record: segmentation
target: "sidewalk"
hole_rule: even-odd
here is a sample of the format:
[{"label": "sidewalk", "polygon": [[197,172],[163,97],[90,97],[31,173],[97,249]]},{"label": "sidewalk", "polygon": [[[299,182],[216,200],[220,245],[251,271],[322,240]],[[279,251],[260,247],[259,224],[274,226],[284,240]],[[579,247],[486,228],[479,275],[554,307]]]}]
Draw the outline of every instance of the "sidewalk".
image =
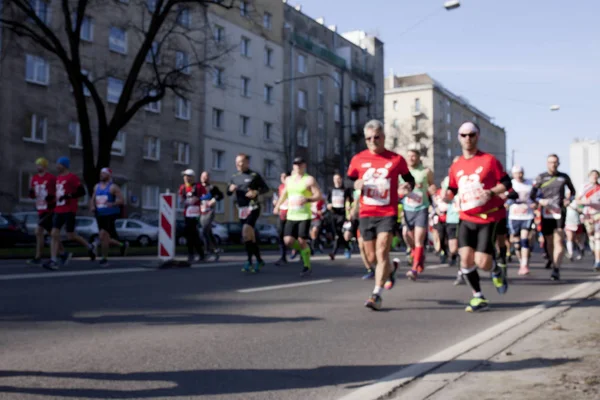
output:
[{"label": "sidewalk", "polygon": [[[583,300],[493,357],[469,372],[458,377],[433,394],[422,398],[430,400],[470,400],[474,399],[487,400],[516,400],[520,399],[535,400],[600,400],[600,293],[593,297]],[[415,399],[409,387],[399,393],[391,399]]]}]

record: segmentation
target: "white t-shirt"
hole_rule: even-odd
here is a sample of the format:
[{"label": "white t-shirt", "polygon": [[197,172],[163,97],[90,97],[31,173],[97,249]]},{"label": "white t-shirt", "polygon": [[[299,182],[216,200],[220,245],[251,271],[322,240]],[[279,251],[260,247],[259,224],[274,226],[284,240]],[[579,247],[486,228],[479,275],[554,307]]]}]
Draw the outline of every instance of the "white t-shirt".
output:
[{"label": "white t-shirt", "polygon": [[527,180],[520,182],[514,179],[512,181],[512,190],[518,194],[518,200],[513,204],[509,208],[509,220],[532,220],[534,217],[533,210],[529,206],[528,202],[529,198],[532,188],[532,183]]}]

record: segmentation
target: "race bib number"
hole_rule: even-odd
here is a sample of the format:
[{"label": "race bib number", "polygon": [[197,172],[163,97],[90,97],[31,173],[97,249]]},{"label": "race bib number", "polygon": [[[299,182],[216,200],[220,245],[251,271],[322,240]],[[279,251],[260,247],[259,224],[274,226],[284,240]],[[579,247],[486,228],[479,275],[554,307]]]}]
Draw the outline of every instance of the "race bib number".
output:
[{"label": "race bib number", "polygon": [[448,210],[448,203],[445,202],[441,200],[437,202],[437,207],[440,213],[446,213]]},{"label": "race bib number", "polygon": [[385,168],[371,168],[366,171],[363,177],[364,182],[363,195],[363,205],[384,206],[390,204],[390,193],[391,181],[388,177],[388,170]]},{"label": "race bib number", "polygon": [[484,188],[482,186],[474,187],[471,186],[466,189],[459,192],[460,209],[463,211],[468,211],[482,206],[486,204]]},{"label": "race bib number", "polygon": [[46,201],[47,193],[48,195],[45,185],[40,185],[36,184],[35,186],[36,202],[36,209],[40,211],[43,211],[48,209],[48,205]]},{"label": "race bib number", "polygon": [[248,218],[252,211],[252,208],[249,206],[245,207],[240,207],[238,210],[238,215],[239,219],[243,220]]},{"label": "race bib number", "polygon": [[106,195],[99,195],[97,196],[96,197],[96,207],[99,208],[106,208],[107,206],[108,200],[108,196]]},{"label": "race bib number", "polygon": [[559,206],[553,205],[548,205],[544,207],[543,208],[543,214],[542,214],[544,219],[554,219],[558,220],[562,218],[562,214],[561,209]]},{"label": "race bib number", "polygon": [[45,197],[43,198],[37,198],[36,201],[36,209],[40,211],[47,210],[48,208],[47,201],[46,203]]},{"label": "race bib number", "polygon": [[341,194],[333,194],[332,197],[332,206],[335,208],[344,208],[344,195],[343,193]]},{"label": "race bib number", "polygon": [[531,218],[531,214],[530,209],[527,204],[514,204],[509,208],[510,214],[510,219],[529,219]]},{"label": "race bib number", "polygon": [[407,195],[406,200],[406,205],[410,207],[417,207],[422,205],[423,203],[423,196],[422,192],[418,191],[412,191]]},{"label": "race bib number", "polygon": [[186,217],[192,218],[196,218],[199,217],[200,213],[200,206],[196,205],[191,205],[193,206],[188,206],[186,210]]},{"label": "race bib number", "polygon": [[291,210],[300,210],[303,208],[305,201],[305,197],[301,195],[294,195],[289,197],[288,205],[288,209]]},{"label": "race bib number", "polygon": [[65,195],[65,191],[64,184],[61,183],[56,185],[56,190],[57,206],[62,206],[66,205],[66,201],[64,198],[62,201],[59,199]]}]

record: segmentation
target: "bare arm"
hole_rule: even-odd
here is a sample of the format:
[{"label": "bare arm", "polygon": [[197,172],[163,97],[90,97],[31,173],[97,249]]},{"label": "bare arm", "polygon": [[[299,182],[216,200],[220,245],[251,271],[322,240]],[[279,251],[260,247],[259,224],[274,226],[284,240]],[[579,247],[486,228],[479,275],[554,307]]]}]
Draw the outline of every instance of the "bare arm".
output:
[{"label": "bare arm", "polygon": [[434,177],[433,172],[432,170],[428,168],[427,176],[428,180],[428,191],[431,196],[434,196],[437,190],[437,188],[434,181]]},{"label": "bare arm", "polygon": [[306,200],[310,202],[315,202],[320,200],[322,199],[322,195],[321,190],[318,184],[314,178],[311,178],[308,185],[310,190],[311,190],[312,196]]},{"label": "bare arm", "polygon": [[274,213],[278,213],[281,205],[287,198],[288,197],[287,188],[287,180],[290,178],[286,178],[286,184],[281,193],[277,201],[274,206]]}]

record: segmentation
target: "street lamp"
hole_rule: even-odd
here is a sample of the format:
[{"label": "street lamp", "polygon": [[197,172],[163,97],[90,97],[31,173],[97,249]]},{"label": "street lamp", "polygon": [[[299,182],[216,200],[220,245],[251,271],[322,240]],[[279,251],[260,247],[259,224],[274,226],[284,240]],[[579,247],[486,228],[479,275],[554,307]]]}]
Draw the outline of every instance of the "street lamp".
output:
[{"label": "street lamp", "polygon": [[560,105],[552,105],[550,108],[551,111],[556,111],[560,110]]},{"label": "street lamp", "polygon": [[444,4],[444,8],[449,11],[460,7],[460,1],[458,0],[449,0],[451,1],[446,1]]}]

